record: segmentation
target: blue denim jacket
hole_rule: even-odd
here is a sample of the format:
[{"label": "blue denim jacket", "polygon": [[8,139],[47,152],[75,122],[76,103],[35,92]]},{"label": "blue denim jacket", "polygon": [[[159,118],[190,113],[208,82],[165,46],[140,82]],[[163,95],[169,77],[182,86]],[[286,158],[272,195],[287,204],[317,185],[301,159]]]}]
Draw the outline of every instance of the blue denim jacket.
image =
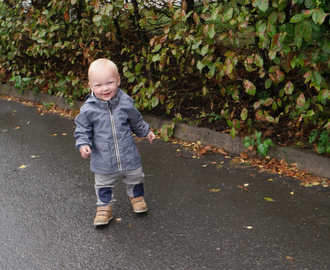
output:
[{"label": "blue denim jacket", "polygon": [[149,126],[143,119],[142,116],[134,106],[134,100],[118,87],[117,96],[109,101],[104,101],[97,99],[94,95],[90,95],[85,102],[75,120],[76,128],[74,134],[76,141],[75,147],[79,149],[84,145],[88,145],[92,148],[90,166],[91,171],[100,174],[112,174],[121,171],[135,170],[141,166],[141,159],[133,137],[132,132],[139,137],[146,137],[150,131]]}]

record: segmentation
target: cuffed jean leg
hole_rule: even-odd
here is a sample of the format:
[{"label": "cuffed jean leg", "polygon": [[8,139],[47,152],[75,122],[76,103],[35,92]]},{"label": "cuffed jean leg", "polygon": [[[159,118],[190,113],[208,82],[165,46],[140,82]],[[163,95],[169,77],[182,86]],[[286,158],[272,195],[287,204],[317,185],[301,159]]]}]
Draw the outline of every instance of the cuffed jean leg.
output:
[{"label": "cuffed jean leg", "polygon": [[120,173],[119,173],[108,175],[95,174],[95,190],[97,198],[97,206],[104,206],[109,205],[113,206],[114,190],[114,188],[119,177],[120,177]]},{"label": "cuffed jean leg", "polygon": [[126,185],[126,189],[128,197],[137,197],[144,196],[144,187],[145,175],[142,170],[142,167],[138,168],[138,169],[130,171],[126,171],[124,175],[123,180]]}]

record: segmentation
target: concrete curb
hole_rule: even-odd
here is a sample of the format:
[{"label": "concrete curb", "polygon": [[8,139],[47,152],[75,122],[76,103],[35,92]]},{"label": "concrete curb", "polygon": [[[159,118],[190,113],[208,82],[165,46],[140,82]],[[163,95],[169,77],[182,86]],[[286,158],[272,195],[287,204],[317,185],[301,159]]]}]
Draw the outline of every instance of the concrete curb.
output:
[{"label": "concrete curb", "polygon": [[[189,141],[200,141],[202,145],[210,145],[218,148],[222,148],[230,154],[237,155],[245,151],[242,138],[236,137],[233,140],[230,135],[225,133],[215,131],[210,129],[192,126],[184,123],[176,123],[173,136],[178,139]],[[290,164],[293,163],[297,163],[297,167],[301,170],[307,170],[310,174],[330,179],[330,171],[327,166],[330,166],[330,158],[326,156],[317,154],[311,150],[301,149],[293,149],[288,147],[276,146],[270,148],[267,155],[278,160],[282,160],[283,159]],[[82,101],[76,101],[72,107],[62,98],[39,93],[34,95],[32,91],[25,91],[19,95],[18,91],[11,86],[7,85],[0,85],[0,94],[1,94],[24,99],[30,101],[41,103],[45,102],[48,103],[52,102],[62,109],[72,109],[72,108],[79,110],[83,103]],[[172,121],[149,115],[144,115],[144,120],[150,124],[153,128],[160,129],[165,124],[170,124]]]}]

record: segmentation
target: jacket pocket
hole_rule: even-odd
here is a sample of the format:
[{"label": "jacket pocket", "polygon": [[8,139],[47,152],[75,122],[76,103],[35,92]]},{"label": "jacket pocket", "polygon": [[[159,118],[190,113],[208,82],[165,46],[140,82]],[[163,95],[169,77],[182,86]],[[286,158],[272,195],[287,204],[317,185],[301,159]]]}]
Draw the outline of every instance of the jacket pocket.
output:
[{"label": "jacket pocket", "polygon": [[139,152],[138,151],[137,147],[134,140],[133,136],[130,136],[124,140],[124,151],[127,162],[129,164],[138,160],[139,160],[140,156]]},{"label": "jacket pocket", "polygon": [[106,168],[111,165],[110,145],[110,143],[108,142],[103,142],[93,141],[92,151],[91,156],[91,162],[94,166]]}]

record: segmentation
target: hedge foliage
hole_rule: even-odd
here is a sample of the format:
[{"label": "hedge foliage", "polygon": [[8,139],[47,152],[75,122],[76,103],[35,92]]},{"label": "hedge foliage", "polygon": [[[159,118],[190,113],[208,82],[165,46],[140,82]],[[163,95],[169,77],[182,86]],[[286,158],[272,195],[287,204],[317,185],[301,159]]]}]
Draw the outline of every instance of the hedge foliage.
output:
[{"label": "hedge foliage", "polygon": [[206,0],[162,1],[142,0],[86,1],[78,0],[62,1],[48,0],[16,1],[0,1],[0,52],[0,79],[3,84],[11,81],[20,89],[30,88],[37,92],[45,92],[66,98],[69,103],[76,99],[82,99],[88,92],[86,75],[89,63],[93,60],[102,57],[110,58],[118,65],[123,77],[122,87],[133,96],[140,108],[145,109],[161,108],[177,120],[182,120],[181,108],[188,103],[200,117],[225,120],[233,136],[245,125],[252,126],[257,122],[265,122],[275,126],[283,122],[296,127],[303,123],[319,129],[330,129],[330,116],[329,101],[330,45],[329,20],[330,4],[325,0],[274,0],[210,1]]}]

